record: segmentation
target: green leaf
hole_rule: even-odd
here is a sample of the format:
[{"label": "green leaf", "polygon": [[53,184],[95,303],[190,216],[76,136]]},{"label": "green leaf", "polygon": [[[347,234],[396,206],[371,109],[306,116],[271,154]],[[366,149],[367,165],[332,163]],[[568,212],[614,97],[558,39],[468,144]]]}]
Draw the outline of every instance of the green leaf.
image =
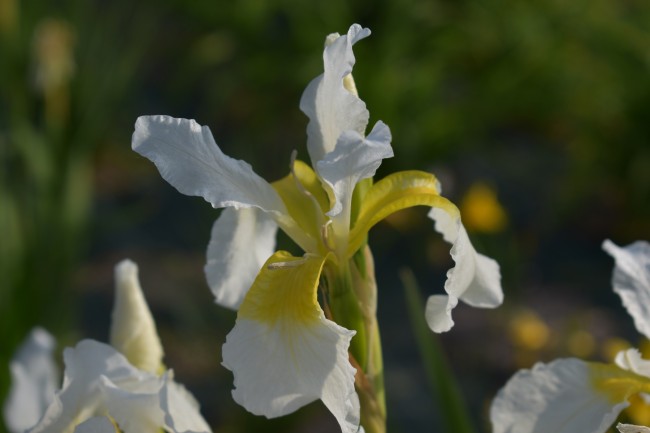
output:
[{"label": "green leaf", "polygon": [[421,297],[419,288],[412,272],[408,269],[403,269],[400,274],[401,279],[404,286],[406,299],[412,326],[421,355],[429,384],[432,392],[437,400],[444,425],[441,431],[460,433],[472,433],[476,431],[471,422],[468,411],[453,372],[450,368],[437,335],[432,332],[426,322],[424,314],[425,308]]}]

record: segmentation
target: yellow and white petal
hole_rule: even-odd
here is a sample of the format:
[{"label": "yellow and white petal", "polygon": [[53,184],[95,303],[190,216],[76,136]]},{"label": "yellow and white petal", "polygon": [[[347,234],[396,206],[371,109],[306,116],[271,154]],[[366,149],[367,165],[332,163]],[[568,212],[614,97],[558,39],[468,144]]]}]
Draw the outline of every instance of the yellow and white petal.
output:
[{"label": "yellow and white petal", "polygon": [[251,208],[226,208],[214,223],[207,251],[207,262],[204,269],[209,287],[214,295],[217,304],[234,310],[238,309],[246,294],[263,264],[271,256],[275,249],[277,226],[271,218],[259,209]]},{"label": "yellow and white petal", "polygon": [[604,433],[615,420],[620,412],[629,405],[627,398],[643,388],[643,378],[612,365],[589,363],[576,359],[557,359],[549,364],[538,363],[530,370],[521,370],[512,377],[504,388],[500,390],[492,404],[490,415],[493,427],[493,433],[570,433],[581,432]]},{"label": "yellow and white petal", "polygon": [[449,214],[458,214],[458,210],[450,201],[439,195],[439,183],[433,174],[420,171],[401,171],[390,175],[373,184],[365,195],[356,219],[352,221],[347,253],[348,257],[352,257],[362,245],[370,229],[377,223],[393,213],[406,208],[417,206],[425,206],[445,209]]},{"label": "yellow and white petal", "polygon": [[618,429],[620,433],[650,433],[650,428],[649,428],[645,426],[641,426],[629,424],[618,423],[617,425],[617,429]]},{"label": "yellow and white petal", "polygon": [[91,418],[76,426],[73,433],[119,433],[119,430],[107,416],[97,416]]},{"label": "yellow and white petal", "polygon": [[3,413],[7,430],[11,433],[22,433],[36,424],[42,416],[54,397],[58,383],[59,374],[53,358],[52,353],[56,345],[54,338],[45,330],[37,327],[33,329],[29,335],[16,352],[10,363],[11,387],[3,408]]},{"label": "yellow and white petal", "polygon": [[222,350],[223,365],[233,372],[235,388],[232,393],[235,400],[252,413],[270,418],[286,415],[315,400],[321,399],[336,418],[345,433],[357,432],[359,424],[359,407],[354,385],[355,370],[349,362],[348,349],[351,339],[355,332],[348,330],[325,318],[317,300],[317,287],[325,258],[312,255],[298,258],[280,250],[270,258],[260,272],[239,310],[235,326],[228,336]]},{"label": "yellow and white petal", "polygon": [[355,24],[349,28],[347,35],[340,36],[325,47],[323,56],[324,60],[324,72],[309,83],[301,98],[300,108],[310,119],[307,130],[308,134],[308,150],[313,166],[335,148],[336,143],[343,131],[355,131],[363,135],[368,122],[369,114],[364,102],[345,88],[343,81],[344,77],[351,73],[355,60],[352,47],[356,42],[370,35],[370,30]]},{"label": "yellow and white petal", "polygon": [[110,333],[110,343],[114,347],[128,359],[131,364],[140,369],[155,374],[159,372],[162,366],[163,350],[153,317],[145,299],[139,282],[137,264],[127,259],[117,264],[115,268],[115,296]]},{"label": "yellow and white petal", "polygon": [[[433,208],[429,213],[429,217],[434,220],[436,230],[441,233],[446,241],[452,244],[450,253],[456,265],[447,272],[447,279],[445,283],[445,290],[450,297],[455,297],[472,306],[483,308],[495,308],[503,302],[503,296],[499,266],[496,261],[476,252],[470,241],[466,231],[457,213],[450,213],[446,208]],[[444,319],[434,317],[427,317],[428,323],[436,323]],[[444,314],[448,314],[451,321],[451,310],[445,310]]]},{"label": "yellow and white petal", "polygon": [[612,279],[612,284],[615,292],[621,297],[623,304],[633,319],[637,330],[645,336],[650,339],[650,243],[643,241],[638,241],[624,247],[619,247],[609,240],[605,240],[602,248],[615,259],[615,266]]},{"label": "yellow and white petal", "polygon": [[132,149],[151,160],[158,168],[163,178],[183,194],[202,197],[216,208],[229,207],[256,207],[280,217],[286,214],[286,210],[281,200],[269,183],[255,173],[247,162],[231,158],[223,153],[216,143],[208,127],[200,125],[193,120],[175,118],[168,116],[158,115],[154,116],[142,116],[137,119],[132,140]]},{"label": "yellow and white petal", "polygon": [[369,135],[365,137],[356,131],[345,131],[339,137],[335,148],[323,157],[316,165],[319,175],[331,189],[333,196],[331,201],[332,205],[327,216],[335,217],[342,213],[348,228],[349,223],[352,194],[358,181],[373,177],[382,160],[393,156],[393,151],[390,144],[391,140],[391,134],[389,129],[383,122],[378,121]]}]

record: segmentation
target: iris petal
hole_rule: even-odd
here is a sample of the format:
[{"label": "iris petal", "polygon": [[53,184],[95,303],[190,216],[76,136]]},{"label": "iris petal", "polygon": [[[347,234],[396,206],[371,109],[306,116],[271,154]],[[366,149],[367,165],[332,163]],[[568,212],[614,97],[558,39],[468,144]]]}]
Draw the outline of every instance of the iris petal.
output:
[{"label": "iris petal", "polygon": [[234,399],[252,413],[272,418],[288,414],[317,399],[321,399],[336,418],[345,433],[357,432],[359,422],[359,404],[354,388],[354,370],[349,361],[348,348],[355,331],[350,331],[325,318],[317,300],[317,287],[325,258],[311,255],[299,259],[281,251],[274,254],[265,264],[240,308],[236,324],[228,336],[222,350],[224,366],[233,371],[235,388],[233,392]]},{"label": "iris petal", "polygon": [[[476,252],[470,241],[466,231],[461,222],[458,212],[448,207],[432,208],[428,215],[436,222],[435,227],[452,246],[450,253],[455,263],[454,267],[447,272],[447,279],[445,283],[445,290],[450,298],[457,298],[474,307],[487,308],[493,308],[500,305],[503,301],[503,296],[499,266],[494,260]],[[451,308],[434,310],[438,313],[447,314],[448,318],[443,318],[427,315],[427,320],[431,328],[436,332],[444,332],[450,329],[453,324],[451,317]],[[450,328],[441,328],[437,326],[442,323],[448,324]]]},{"label": "iris petal", "polygon": [[344,88],[343,78],[351,73],[355,60],[351,45],[371,34],[370,30],[354,24],[345,36],[340,36],[325,48],[323,56],[324,60],[324,72],[309,83],[302,96],[300,103],[300,108],[310,119],[307,129],[308,137],[308,150],[313,166],[327,154],[333,150],[341,134],[345,131],[355,131],[363,135],[368,122],[369,114],[363,101]]},{"label": "iris petal", "polygon": [[623,304],[631,316],[638,331],[650,339],[650,243],[643,241],[638,241],[625,247],[619,247],[607,239],[603,244],[603,249],[615,259],[615,267],[612,279],[612,284],[615,292],[621,297]]},{"label": "iris petal", "polygon": [[347,252],[350,257],[360,248],[368,232],[375,224],[394,212],[407,208],[420,205],[443,208],[450,214],[458,214],[457,208],[445,198],[439,195],[439,184],[435,177],[428,173],[417,171],[402,171],[390,175],[375,183],[365,196],[357,219],[352,224]]},{"label": "iris petal", "polygon": [[56,344],[54,339],[48,332],[41,328],[35,328],[18,350],[10,363],[10,370],[12,382],[3,410],[4,419],[8,430],[12,433],[22,433],[37,423],[54,397],[59,378],[59,374],[52,355]]},{"label": "iris petal", "polygon": [[537,363],[531,370],[520,370],[498,393],[492,405],[490,413],[494,433],[568,433],[583,432],[604,433],[624,408],[628,406],[627,397],[645,387],[647,379],[613,365],[589,363],[576,359],[571,358],[556,360],[548,364]]},{"label": "iris petal", "polygon": [[204,268],[209,285],[218,305],[237,310],[263,264],[272,254],[275,248],[275,242],[277,226],[270,217],[258,209],[252,208],[244,208],[240,209],[226,208],[214,223],[207,251],[207,262]]}]

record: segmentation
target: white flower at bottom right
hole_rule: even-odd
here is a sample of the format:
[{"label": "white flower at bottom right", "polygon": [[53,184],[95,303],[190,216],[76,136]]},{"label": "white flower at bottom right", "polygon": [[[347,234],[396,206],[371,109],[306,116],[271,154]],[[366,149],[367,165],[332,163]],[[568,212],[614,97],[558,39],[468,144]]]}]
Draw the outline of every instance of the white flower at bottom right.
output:
[{"label": "white flower at bottom right", "polygon": [[[629,405],[628,399],[637,393],[650,394],[650,361],[644,360],[636,349],[630,349],[619,353],[612,364],[589,362],[574,358],[557,359],[547,364],[538,362],[532,369],[519,370],[498,393],[491,406],[490,415],[494,433],[604,433],[614,422],[622,410]],[[615,266],[612,279],[613,290],[620,296],[627,311],[633,317],[636,329],[650,339],[650,242],[638,241],[625,247],[618,247],[607,239],[603,244],[603,249],[615,258]],[[643,433],[647,431],[647,427],[619,424],[618,428],[621,433]]]}]

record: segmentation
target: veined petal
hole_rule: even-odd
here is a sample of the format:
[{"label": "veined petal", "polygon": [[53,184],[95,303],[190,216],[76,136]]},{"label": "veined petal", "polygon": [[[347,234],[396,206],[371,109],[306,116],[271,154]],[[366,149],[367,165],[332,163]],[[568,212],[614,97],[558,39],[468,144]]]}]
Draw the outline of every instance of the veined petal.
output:
[{"label": "veined petal", "polygon": [[370,134],[366,137],[355,131],[346,131],[341,134],[334,149],[317,162],[317,171],[321,177],[331,189],[333,196],[331,200],[332,206],[327,215],[335,218],[345,209],[344,216],[349,228],[350,205],[354,188],[361,179],[373,177],[382,160],[393,156],[393,151],[390,145],[391,137],[390,130],[383,122],[379,121],[375,125]]},{"label": "veined petal", "polygon": [[234,399],[252,413],[272,418],[288,414],[317,399],[321,399],[338,421],[344,433],[356,432],[359,425],[359,404],[354,388],[354,370],[349,361],[348,348],[355,331],[350,331],[325,318],[317,300],[317,286],[325,258],[313,255],[298,258],[281,251],[274,254],[265,264],[239,310],[236,325],[229,334],[222,350],[224,366],[233,371],[235,388],[233,392]]},{"label": "veined petal", "polygon": [[[432,208],[428,216],[435,221],[435,229],[441,233],[446,241],[452,244],[450,253],[456,265],[447,272],[447,279],[445,283],[445,290],[450,297],[455,297],[472,306],[483,308],[493,308],[499,306],[503,301],[503,296],[499,266],[494,260],[476,252],[470,241],[466,231],[457,212],[449,212],[449,208]],[[437,323],[444,319],[427,316],[428,324]],[[451,310],[445,310],[444,314],[449,315],[448,320],[453,324],[451,317]]]},{"label": "veined petal", "polygon": [[157,374],[163,366],[162,360],[163,356],[163,350],[153,317],[145,299],[139,282],[137,265],[132,260],[124,260],[115,266],[115,295],[110,334],[110,344],[127,358],[132,365],[142,370]]},{"label": "veined petal", "polygon": [[394,212],[411,207],[421,205],[446,209],[451,214],[458,213],[457,208],[445,198],[439,195],[439,184],[435,177],[431,174],[419,171],[402,171],[390,175],[375,183],[368,192],[365,197],[357,218],[352,224],[352,229],[350,233],[347,253],[350,258],[361,246],[368,232],[375,224]]},{"label": "veined petal", "polygon": [[609,240],[603,242],[603,249],[615,259],[615,266],[612,279],[612,284],[615,292],[621,297],[623,304],[631,316],[638,331],[650,339],[650,243],[643,241],[638,241],[625,247],[619,247]]},{"label": "veined petal", "polygon": [[214,223],[207,251],[207,262],[204,268],[209,286],[213,293],[217,304],[232,309],[238,309],[246,294],[263,264],[274,253],[277,227],[273,220],[263,212],[254,208],[244,208],[240,209],[226,208]]},{"label": "veined petal", "polygon": [[58,370],[51,355],[56,345],[54,338],[42,328],[34,328],[16,352],[9,365],[12,381],[8,396],[3,409],[4,418],[7,429],[12,433],[23,433],[37,423],[54,397],[59,378]]},{"label": "veined petal", "polygon": [[300,108],[310,119],[307,130],[308,136],[308,150],[313,166],[327,154],[333,150],[341,134],[345,131],[355,131],[363,135],[368,122],[369,114],[364,102],[345,88],[343,82],[344,77],[351,73],[355,60],[351,45],[370,35],[370,30],[355,24],[349,28],[347,35],[341,36],[325,47],[323,56],[324,60],[324,73],[310,82],[301,97]]},{"label": "veined petal", "polygon": [[623,409],[629,405],[627,398],[647,387],[647,379],[612,365],[589,363],[576,359],[557,359],[549,364],[538,363],[530,370],[521,370],[512,377],[504,388],[500,390],[492,404],[490,414],[494,433],[570,433],[581,432],[604,433]]},{"label": "veined petal", "polygon": [[227,157],[217,145],[208,127],[199,125],[195,120],[179,119],[167,116],[142,116],[137,119],[132,140],[132,149],[151,160],[158,168],[163,178],[183,194],[202,197],[215,208],[230,207],[240,208],[249,207],[257,207],[265,211],[273,213],[276,218],[282,218],[287,212],[281,200],[269,183],[255,173],[247,162]]},{"label": "veined petal", "polygon": [[119,433],[119,431],[115,425],[111,421],[107,416],[98,416],[89,419],[80,424],[75,428],[74,433]]}]

